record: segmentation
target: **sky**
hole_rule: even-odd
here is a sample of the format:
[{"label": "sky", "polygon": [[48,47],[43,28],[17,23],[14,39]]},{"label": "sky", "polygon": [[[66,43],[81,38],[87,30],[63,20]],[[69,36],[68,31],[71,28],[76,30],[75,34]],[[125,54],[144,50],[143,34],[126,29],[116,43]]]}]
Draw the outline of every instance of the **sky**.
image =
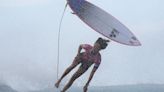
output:
[{"label": "sky", "polygon": [[[59,25],[60,20],[66,1],[64,0],[1,0],[0,3],[0,70],[0,84],[4,83],[20,91],[40,89],[40,88],[53,87],[55,80],[56,82],[57,48],[57,41]],[[114,42],[110,43],[106,50],[101,51],[102,57],[102,62],[91,83],[91,85],[98,86],[118,85],[137,84],[164,84],[164,76],[163,72],[164,68],[164,39],[160,37],[164,37],[164,12],[163,0],[94,0],[90,0],[88,1],[100,7],[114,16],[124,24],[135,34],[142,44],[142,46],[137,47],[133,47],[124,45]],[[61,76],[62,72],[70,65],[73,59],[77,53],[78,45],[85,43],[93,44],[96,39],[103,36],[97,33],[90,28],[75,16],[71,14],[71,10],[68,6],[63,20],[61,32],[60,62],[59,69],[60,70],[59,75]],[[86,82],[91,70],[90,68],[88,72],[78,79],[74,84],[74,86],[83,86]],[[76,70],[77,68],[64,79],[61,85],[65,84]]]}]

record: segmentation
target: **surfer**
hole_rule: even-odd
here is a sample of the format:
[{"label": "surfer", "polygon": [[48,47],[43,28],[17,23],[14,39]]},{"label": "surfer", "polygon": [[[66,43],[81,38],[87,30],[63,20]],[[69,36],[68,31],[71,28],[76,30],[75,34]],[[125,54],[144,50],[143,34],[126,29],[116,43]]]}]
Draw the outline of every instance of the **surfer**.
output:
[{"label": "surfer", "polygon": [[[59,80],[55,83],[55,87],[57,87],[58,88],[61,81],[68,73],[78,65],[81,64],[78,70],[74,73],[72,77],[66,85],[61,92],[65,92],[73,83],[76,79],[86,72],[91,65],[94,64],[94,66],[90,74],[89,78],[87,82],[83,88],[84,92],[87,92],[88,87],[90,82],[93,77],[93,76],[98,68],[101,62],[101,56],[99,52],[101,50],[105,49],[110,41],[102,38],[98,38],[96,42],[95,41],[94,46],[92,46],[88,44],[81,44],[79,47],[77,55],[72,63],[65,71]],[[82,49],[84,49],[84,52],[82,52]]]}]

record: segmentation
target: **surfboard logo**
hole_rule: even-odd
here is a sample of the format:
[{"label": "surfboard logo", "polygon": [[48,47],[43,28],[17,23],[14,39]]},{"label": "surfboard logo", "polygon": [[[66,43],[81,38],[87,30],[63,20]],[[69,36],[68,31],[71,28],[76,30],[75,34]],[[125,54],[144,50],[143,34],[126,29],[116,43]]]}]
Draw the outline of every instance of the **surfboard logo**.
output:
[{"label": "surfboard logo", "polygon": [[118,34],[119,36],[119,32],[115,29],[114,29],[110,32],[112,33],[108,35],[112,38],[113,36],[115,38]]}]

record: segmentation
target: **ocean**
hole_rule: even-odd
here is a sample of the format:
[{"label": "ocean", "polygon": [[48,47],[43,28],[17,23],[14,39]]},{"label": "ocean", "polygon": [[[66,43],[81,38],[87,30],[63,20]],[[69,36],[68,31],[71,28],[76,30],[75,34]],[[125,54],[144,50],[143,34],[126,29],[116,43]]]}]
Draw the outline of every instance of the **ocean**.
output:
[{"label": "ocean", "polygon": [[[147,84],[141,84],[143,85],[130,85],[114,86],[104,86],[100,87],[100,86],[89,87],[88,92],[164,92],[164,85]],[[20,92],[18,91],[17,91],[6,85],[0,85],[0,92]],[[27,91],[30,92],[61,92],[55,88],[46,88],[46,89],[34,91]],[[83,92],[82,89],[82,87],[72,87],[66,92]]]}]

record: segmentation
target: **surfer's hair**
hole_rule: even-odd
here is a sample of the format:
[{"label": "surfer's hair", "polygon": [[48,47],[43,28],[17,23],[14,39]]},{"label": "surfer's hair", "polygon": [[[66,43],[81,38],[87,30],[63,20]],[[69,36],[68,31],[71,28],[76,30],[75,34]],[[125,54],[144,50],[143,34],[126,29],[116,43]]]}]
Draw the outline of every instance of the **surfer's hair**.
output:
[{"label": "surfer's hair", "polygon": [[96,43],[100,44],[101,48],[101,49],[105,49],[107,47],[109,40],[106,40],[100,37],[99,37],[96,42]]}]

